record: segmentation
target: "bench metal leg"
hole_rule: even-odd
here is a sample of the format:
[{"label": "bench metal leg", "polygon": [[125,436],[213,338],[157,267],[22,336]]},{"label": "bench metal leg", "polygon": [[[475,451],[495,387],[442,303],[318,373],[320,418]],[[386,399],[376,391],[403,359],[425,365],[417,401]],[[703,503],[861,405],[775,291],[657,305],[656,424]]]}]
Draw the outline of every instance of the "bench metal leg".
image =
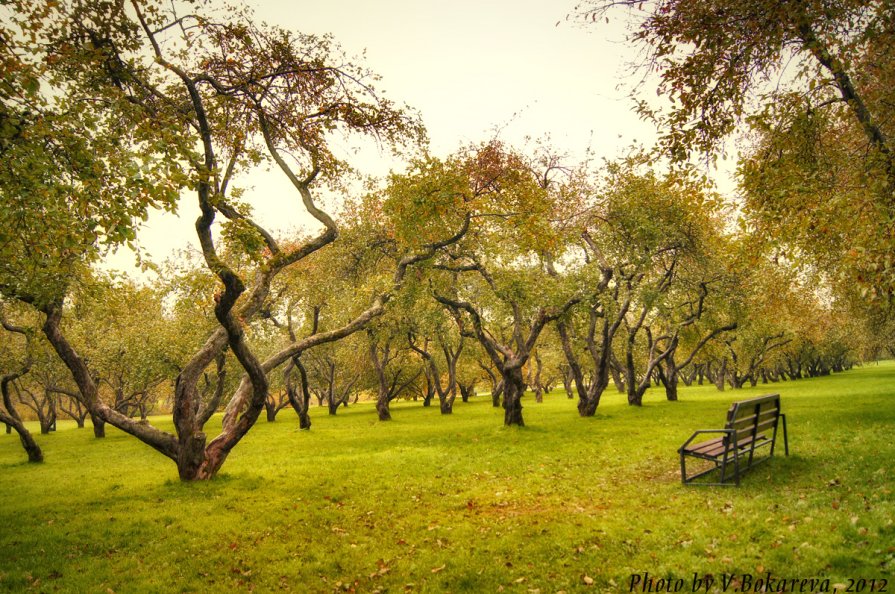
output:
[{"label": "bench metal leg", "polygon": [[682,484],[687,484],[686,475],[686,468],[685,455],[681,452],[680,457],[681,476]]},{"label": "bench metal leg", "polygon": [[788,442],[788,437],[786,419],[786,414],[781,414],[780,416],[782,420],[783,426],[783,435],[784,439],[785,455],[787,456],[789,455]]},{"label": "bench metal leg", "polygon": [[[736,487],[740,487],[740,475],[739,458],[736,446],[734,449],[735,479]],[[750,463],[751,461],[751,452],[750,454]]]},{"label": "bench metal leg", "polygon": [[769,457],[773,457],[776,449],[776,442],[778,435],[778,424],[774,424],[773,432],[771,438],[770,444]]},{"label": "bench metal leg", "polygon": [[[728,443],[722,455],[720,481],[722,484],[728,481],[727,471],[729,454],[731,447]],[[739,485],[739,466],[736,443],[732,447],[734,458],[734,469],[736,484]]]}]

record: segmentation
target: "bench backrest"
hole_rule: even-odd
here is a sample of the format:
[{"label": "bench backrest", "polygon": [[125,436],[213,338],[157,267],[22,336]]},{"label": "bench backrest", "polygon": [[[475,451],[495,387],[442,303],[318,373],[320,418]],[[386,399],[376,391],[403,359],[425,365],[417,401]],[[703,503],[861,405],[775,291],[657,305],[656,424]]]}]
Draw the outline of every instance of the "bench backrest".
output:
[{"label": "bench backrest", "polygon": [[755,398],[732,403],[727,415],[727,423],[725,428],[736,431],[735,441],[741,441],[751,436],[756,439],[763,435],[769,438],[776,430],[780,414],[780,394],[770,394]]}]

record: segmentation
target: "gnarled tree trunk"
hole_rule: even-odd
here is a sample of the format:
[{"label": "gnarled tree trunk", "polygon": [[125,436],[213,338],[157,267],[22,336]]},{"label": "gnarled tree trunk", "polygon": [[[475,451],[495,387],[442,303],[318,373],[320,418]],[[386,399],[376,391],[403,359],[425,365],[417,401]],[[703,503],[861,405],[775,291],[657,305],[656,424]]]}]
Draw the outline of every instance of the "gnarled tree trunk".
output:
[{"label": "gnarled tree trunk", "polygon": [[44,461],[42,450],[36,442],[21,420],[1,410],[0,411],[0,421],[6,424],[8,434],[13,428],[18,435],[21,443],[28,456],[28,461],[32,463],[39,463]]},{"label": "gnarled tree trunk", "polygon": [[521,368],[521,366],[508,369],[502,373],[504,388],[503,406],[504,408],[504,426],[524,426],[522,398],[526,388]]},{"label": "gnarled tree trunk", "polygon": [[13,403],[10,392],[10,385],[18,379],[29,372],[33,362],[30,349],[31,345],[29,333],[25,329],[12,325],[0,316],[0,324],[8,331],[20,334],[26,339],[27,358],[19,369],[0,378],[0,392],[5,410],[0,409],[0,421],[6,425],[6,432],[10,433],[13,428],[18,435],[28,457],[29,462],[38,463],[43,461],[43,452],[23,423]]},{"label": "gnarled tree trunk", "polygon": [[458,382],[458,387],[460,391],[461,395],[461,400],[464,402],[468,402],[471,397],[476,395],[475,385],[475,381],[466,383]]}]

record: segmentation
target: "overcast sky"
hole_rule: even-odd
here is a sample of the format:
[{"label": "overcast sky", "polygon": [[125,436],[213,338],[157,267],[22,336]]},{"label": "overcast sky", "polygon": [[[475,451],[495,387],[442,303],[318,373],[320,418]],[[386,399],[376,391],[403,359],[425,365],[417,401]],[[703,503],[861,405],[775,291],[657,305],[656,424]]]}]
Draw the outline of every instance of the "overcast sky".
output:
[{"label": "overcast sky", "polygon": [[[566,20],[575,0],[455,0],[448,2],[429,0],[307,0],[289,1],[257,0],[253,3],[258,19],[306,33],[331,34],[350,56],[366,54],[365,64],[383,77],[378,86],[388,97],[418,110],[429,132],[433,155],[445,156],[465,144],[491,139],[498,128],[501,140],[520,144],[525,136],[539,138],[549,134],[553,145],[579,157],[590,147],[598,157],[616,157],[634,142],[653,143],[653,127],[638,120],[627,94],[635,81],[629,68],[636,55],[623,41],[625,31],[620,21],[586,26]],[[248,197],[260,222],[279,232],[300,226],[304,220],[297,197],[277,170],[251,176]],[[181,203],[179,219],[169,215],[153,215],[138,237],[153,260],[162,261],[172,250],[197,244],[193,225],[197,212],[194,197],[189,196]],[[358,162],[371,174],[386,174],[390,165],[373,154],[359,155]],[[134,258],[123,250],[108,260],[111,267],[129,269]]]}]

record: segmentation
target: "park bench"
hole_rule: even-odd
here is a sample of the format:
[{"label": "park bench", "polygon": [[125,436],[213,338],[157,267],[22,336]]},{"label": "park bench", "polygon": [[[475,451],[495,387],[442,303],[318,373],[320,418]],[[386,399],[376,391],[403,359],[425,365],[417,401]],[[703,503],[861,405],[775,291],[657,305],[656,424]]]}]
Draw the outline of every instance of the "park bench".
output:
[{"label": "park bench", "polygon": [[[778,425],[781,421],[785,452],[788,457],[788,441],[785,415],[780,413],[780,394],[772,394],[732,403],[728,411],[724,429],[698,430],[679,448],[682,482],[689,485],[696,479],[716,471],[720,473],[718,482],[701,482],[693,484],[712,485],[739,485],[741,475],[758,464],[770,459],[774,453],[778,431]],[[688,457],[709,461],[713,466],[687,477],[686,461]],[[700,435],[718,433],[722,436],[693,444],[694,440]],[[756,452],[762,453],[767,447],[767,456],[756,456]]]}]

